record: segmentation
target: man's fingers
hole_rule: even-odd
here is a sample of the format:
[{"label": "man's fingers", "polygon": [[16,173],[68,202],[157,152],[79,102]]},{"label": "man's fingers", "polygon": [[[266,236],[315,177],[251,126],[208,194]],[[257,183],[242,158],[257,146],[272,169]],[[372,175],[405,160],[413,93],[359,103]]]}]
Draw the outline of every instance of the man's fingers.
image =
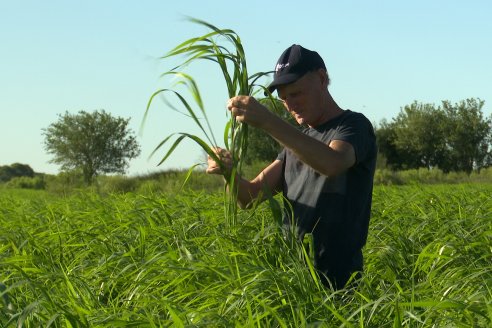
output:
[{"label": "man's fingers", "polygon": [[209,174],[220,174],[221,172],[221,171],[220,167],[210,167],[206,169],[206,173]]},{"label": "man's fingers", "polygon": [[219,160],[218,161],[214,158],[208,154],[208,166],[205,171],[206,173],[211,174],[224,174],[227,169],[232,166],[232,157],[231,153],[227,150],[216,146],[213,150]]}]

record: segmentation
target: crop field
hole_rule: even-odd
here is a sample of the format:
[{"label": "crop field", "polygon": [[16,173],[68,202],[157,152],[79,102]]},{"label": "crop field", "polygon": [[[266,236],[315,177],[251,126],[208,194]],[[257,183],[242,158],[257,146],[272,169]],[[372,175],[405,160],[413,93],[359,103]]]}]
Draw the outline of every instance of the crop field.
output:
[{"label": "crop field", "polygon": [[227,228],[224,216],[223,194],[189,191],[172,194],[139,194],[135,193],[104,195],[84,191],[68,196],[58,196],[41,191],[15,190],[0,190],[0,327],[382,327],[492,327],[492,185],[485,184],[455,185],[376,186],[368,243],[364,249],[365,261],[364,275],[355,288],[335,292],[321,286],[301,245],[284,238],[267,205],[263,204],[253,211],[239,211],[237,228]]}]

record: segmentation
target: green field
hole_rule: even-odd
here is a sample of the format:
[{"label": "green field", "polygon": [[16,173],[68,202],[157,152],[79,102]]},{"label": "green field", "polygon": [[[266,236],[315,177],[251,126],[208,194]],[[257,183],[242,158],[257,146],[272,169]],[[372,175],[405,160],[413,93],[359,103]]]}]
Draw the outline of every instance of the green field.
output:
[{"label": "green field", "polygon": [[319,286],[300,247],[283,238],[265,203],[254,211],[239,212],[239,224],[234,232],[225,225],[223,197],[220,193],[186,191],[178,194],[127,193],[101,196],[93,192],[82,192],[65,196],[30,190],[0,190],[0,327],[353,327],[488,327],[492,325],[492,184],[450,185],[377,186],[374,192],[373,214],[368,241],[365,250],[365,273],[357,289],[334,292]]}]

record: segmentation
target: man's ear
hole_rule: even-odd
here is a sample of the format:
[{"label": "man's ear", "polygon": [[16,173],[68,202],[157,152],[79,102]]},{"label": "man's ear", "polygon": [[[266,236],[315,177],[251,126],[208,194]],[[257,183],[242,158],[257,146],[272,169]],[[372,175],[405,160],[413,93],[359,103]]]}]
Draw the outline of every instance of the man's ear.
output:
[{"label": "man's ear", "polygon": [[319,68],[317,72],[323,87],[326,88],[329,84],[329,78],[326,70],[322,68]]}]

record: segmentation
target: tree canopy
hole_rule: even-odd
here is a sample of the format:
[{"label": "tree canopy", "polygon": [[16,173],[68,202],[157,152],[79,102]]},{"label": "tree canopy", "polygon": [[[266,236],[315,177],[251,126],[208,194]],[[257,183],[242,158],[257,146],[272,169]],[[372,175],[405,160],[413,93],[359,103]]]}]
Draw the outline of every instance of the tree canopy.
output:
[{"label": "tree canopy", "polygon": [[43,129],[45,150],[54,157],[50,162],[61,165],[62,171],[78,170],[82,171],[85,183],[91,184],[95,176],[104,173],[125,173],[129,165],[129,160],[136,157],[140,154],[140,147],[133,132],[128,127],[129,119],[114,117],[103,110],[91,112],[80,111],[76,114],[65,113],[59,116],[58,121]]},{"label": "tree canopy", "polygon": [[454,104],[444,100],[440,106],[415,102],[402,108],[399,114],[390,122],[383,120],[376,130],[377,139],[380,153],[384,156],[389,166],[395,169],[429,168],[439,168],[445,172],[456,171],[471,172],[492,165],[492,150],[491,146],[492,134],[492,117],[485,118],[482,109],[485,101],[471,98]]}]

